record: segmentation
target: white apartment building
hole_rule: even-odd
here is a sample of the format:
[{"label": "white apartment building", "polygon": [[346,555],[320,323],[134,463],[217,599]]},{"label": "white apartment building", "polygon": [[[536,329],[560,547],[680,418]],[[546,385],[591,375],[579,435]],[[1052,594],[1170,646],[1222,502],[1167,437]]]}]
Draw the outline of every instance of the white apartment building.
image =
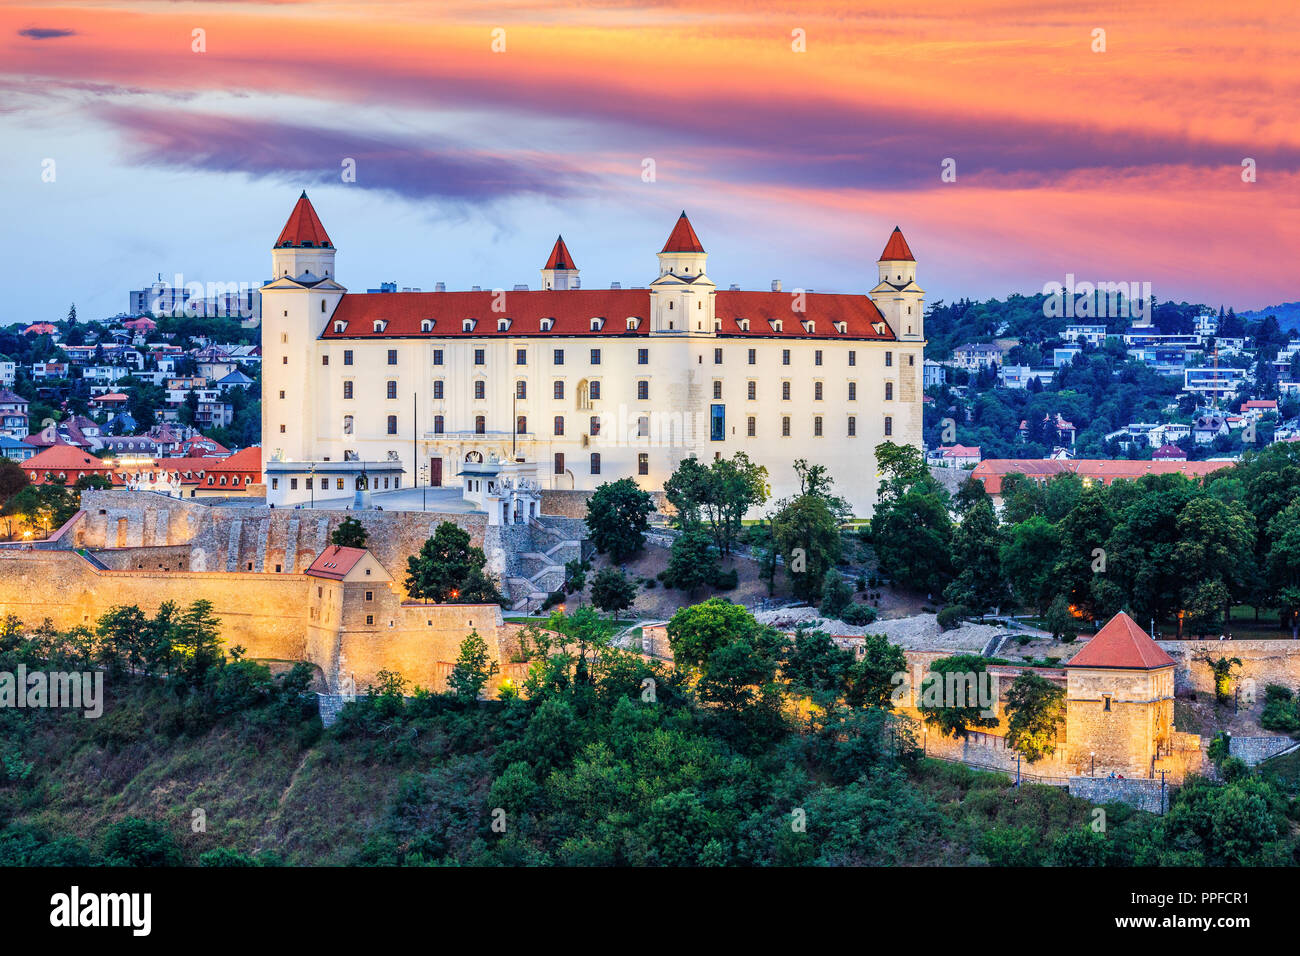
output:
[{"label": "white apartment building", "polygon": [[[279,506],[354,494],[352,472],[383,473],[398,486],[462,484],[463,465],[494,461],[533,463],[542,488],[587,489],[628,476],[648,490],[660,489],[683,457],[710,460],[742,451],[768,469],[773,499],[799,492],[794,460],[824,464],[857,515],[870,515],[878,482],[873,448],[887,439],[921,448],[924,291],[916,284],[916,263],[901,231],[895,228],[877,264],[877,283],[868,295],[719,290],[706,271],[707,254],[683,211],[658,257],[657,273],[645,288],[580,289],[577,268],[562,238],[556,241],[537,290],[352,294],[336,279],[334,246],[304,191],[273,249],[274,279],[262,288],[263,452],[269,499]],[[347,480],[276,482],[276,474],[305,476],[324,463],[355,462]]]}]

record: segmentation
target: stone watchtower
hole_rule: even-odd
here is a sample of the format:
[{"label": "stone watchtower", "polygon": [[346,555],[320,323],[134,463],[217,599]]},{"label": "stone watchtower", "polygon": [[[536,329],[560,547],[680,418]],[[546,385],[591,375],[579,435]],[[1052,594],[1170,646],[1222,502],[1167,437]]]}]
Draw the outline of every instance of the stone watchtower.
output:
[{"label": "stone watchtower", "polygon": [[1119,772],[1126,777],[1150,777],[1158,756],[1168,753],[1175,736],[1173,725],[1174,662],[1131,617],[1122,612],[1113,617],[1065,666],[1067,673],[1066,731],[1069,763],[1078,774]]}]

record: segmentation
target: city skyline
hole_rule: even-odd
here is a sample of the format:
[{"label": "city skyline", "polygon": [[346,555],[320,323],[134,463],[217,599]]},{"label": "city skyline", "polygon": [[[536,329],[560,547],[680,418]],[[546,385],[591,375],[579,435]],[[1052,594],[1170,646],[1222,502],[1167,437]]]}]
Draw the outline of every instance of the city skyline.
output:
[{"label": "city skyline", "polygon": [[[1,134],[10,145],[0,157],[10,224],[0,246],[17,279],[2,324],[61,318],[73,300],[85,316],[114,314],[159,272],[205,282],[264,282],[267,251],[301,189],[308,188],[340,249],[340,282],[357,292],[390,280],[405,288],[534,287],[556,234],[563,234],[589,288],[643,285],[655,277],[654,254],[680,209],[687,209],[709,253],[718,285],[865,293],[874,284],[875,256],[896,224],[931,267],[928,301],[1034,292],[1073,273],[1081,281],[1149,281],[1156,297],[1254,309],[1298,298],[1287,267],[1300,246],[1293,220],[1300,154],[1287,56],[1296,46],[1293,25],[1253,19],[1265,6],[1246,3],[1231,18],[1204,4],[1175,19],[1151,5],[1124,12],[1083,10],[1016,3],[879,5],[595,4],[574,15],[528,4],[442,5],[435,14],[406,4],[302,3],[19,5],[0,10]],[[1242,160],[1254,160],[1257,181],[1243,182]],[[944,160],[955,160],[956,181],[943,182]],[[346,160],[355,160],[355,182],[343,182]]]}]

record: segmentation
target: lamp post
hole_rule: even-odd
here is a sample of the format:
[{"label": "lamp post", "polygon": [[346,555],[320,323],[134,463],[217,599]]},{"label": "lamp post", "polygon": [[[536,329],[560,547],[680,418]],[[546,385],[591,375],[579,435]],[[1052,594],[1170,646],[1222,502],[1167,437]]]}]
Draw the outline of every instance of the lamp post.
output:
[{"label": "lamp post", "polygon": [[314,479],[315,471],[315,462],[311,462],[309,470],[309,489],[311,492],[311,506],[314,510],[314,497],[315,483]]},{"label": "lamp post", "polygon": [[1091,754],[1091,766],[1090,775],[1095,777],[1095,759],[1096,755],[1094,750]]}]

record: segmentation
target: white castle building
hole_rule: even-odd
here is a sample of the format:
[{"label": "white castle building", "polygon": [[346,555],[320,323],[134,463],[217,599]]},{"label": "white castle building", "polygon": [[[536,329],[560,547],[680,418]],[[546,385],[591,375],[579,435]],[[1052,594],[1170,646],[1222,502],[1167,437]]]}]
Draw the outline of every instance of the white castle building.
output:
[{"label": "white castle building", "polygon": [[823,464],[858,516],[870,515],[878,482],[874,447],[885,439],[921,447],[924,291],[916,284],[916,262],[900,230],[894,229],[878,262],[877,283],[868,295],[770,291],[721,291],[707,273],[707,254],[683,211],[659,254],[656,274],[645,288],[581,289],[578,270],[562,238],[556,240],[537,290],[350,294],[337,278],[334,246],[304,191],[273,249],[273,281],[263,287],[263,471],[270,501],[280,506],[354,496],[362,470],[371,491],[470,482],[465,463],[520,462],[535,466],[536,481],[543,489],[589,489],[628,476],[648,490],[660,490],[681,459],[694,455],[704,462],[741,451],[768,469],[773,499],[799,492],[794,460]]}]

